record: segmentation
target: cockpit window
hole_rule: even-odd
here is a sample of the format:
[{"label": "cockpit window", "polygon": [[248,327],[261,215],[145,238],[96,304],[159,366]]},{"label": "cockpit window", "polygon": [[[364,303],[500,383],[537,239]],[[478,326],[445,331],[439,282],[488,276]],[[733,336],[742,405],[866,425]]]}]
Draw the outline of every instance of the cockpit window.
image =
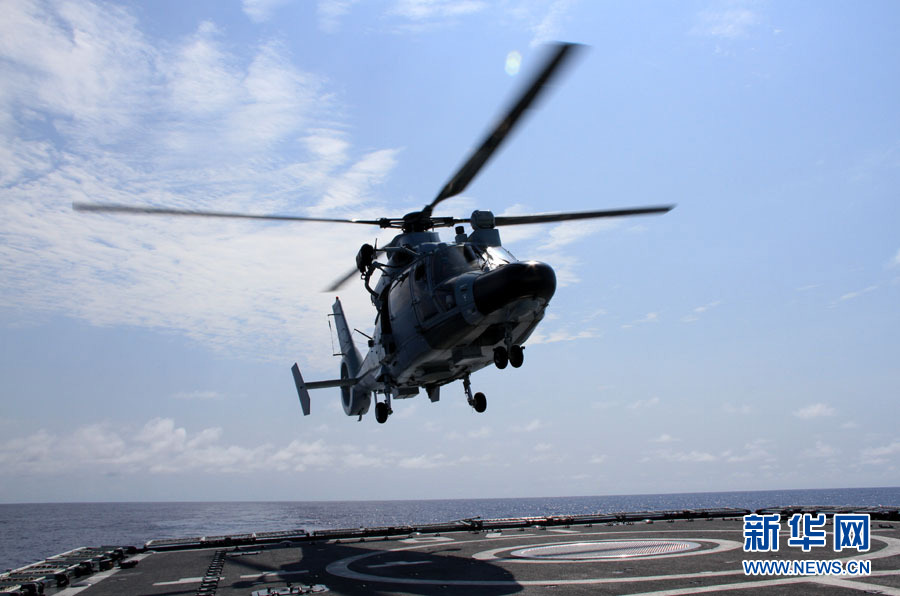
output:
[{"label": "cockpit window", "polygon": [[438,284],[445,280],[465,272],[480,269],[481,265],[480,260],[469,245],[449,245],[432,254],[433,267],[432,271],[434,283]]},{"label": "cockpit window", "polygon": [[515,262],[518,260],[508,251],[502,247],[489,247],[484,248],[480,256],[483,263],[483,268],[488,270],[496,268],[509,263]]}]

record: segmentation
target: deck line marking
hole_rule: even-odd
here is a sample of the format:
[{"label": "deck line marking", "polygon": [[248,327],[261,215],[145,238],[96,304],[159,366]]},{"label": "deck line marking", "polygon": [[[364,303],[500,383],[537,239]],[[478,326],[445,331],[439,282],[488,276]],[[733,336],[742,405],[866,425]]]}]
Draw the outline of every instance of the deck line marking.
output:
[{"label": "deck line marking", "polygon": [[295,571],[277,571],[249,574],[238,576],[242,579],[257,579],[269,578],[278,579],[278,578],[309,573],[309,570],[297,570]]},{"label": "deck line marking", "polygon": [[455,539],[449,537],[441,536],[422,536],[424,537],[410,538],[400,540],[400,542],[409,544],[432,543],[447,542],[451,542],[455,540]]},{"label": "deck line marking", "polygon": [[[91,579],[90,584],[82,586],[71,586],[59,591],[55,593],[55,596],[73,596],[87,589],[120,571],[121,567],[114,567],[112,569],[94,574],[80,581],[86,582]],[[153,553],[146,552],[128,558],[133,560],[142,561]]]},{"label": "deck line marking", "polygon": [[[152,585],[155,586],[162,586],[177,585],[195,583],[199,583],[203,581],[206,577],[187,577],[176,580],[157,582]],[[219,580],[224,579],[222,575]]]}]

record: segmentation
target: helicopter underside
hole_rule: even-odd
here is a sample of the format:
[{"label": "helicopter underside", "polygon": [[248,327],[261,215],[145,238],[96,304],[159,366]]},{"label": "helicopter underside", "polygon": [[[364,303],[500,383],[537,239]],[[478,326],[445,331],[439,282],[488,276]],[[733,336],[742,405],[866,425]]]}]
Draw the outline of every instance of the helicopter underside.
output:
[{"label": "helicopter underside", "polygon": [[[422,335],[431,345],[416,358],[394,373],[399,388],[416,388],[430,386],[440,386],[460,379],[494,363],[494,348],[524,344],[543,317],[548,301],[542,298],[522,298],[484,317],[476,324],[467,323],[461,314],[449,318]],[[396,397],[412,397],[416,393],[401,394]],[[447,333],[452,328],[456,333]]]}]

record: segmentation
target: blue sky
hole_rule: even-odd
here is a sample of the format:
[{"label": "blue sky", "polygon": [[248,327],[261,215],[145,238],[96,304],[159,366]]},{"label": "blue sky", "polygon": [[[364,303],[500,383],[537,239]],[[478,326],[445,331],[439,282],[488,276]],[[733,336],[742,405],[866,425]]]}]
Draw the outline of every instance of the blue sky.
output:
[{"label": "blue sky", "polygon": [[[900,389],[900,110],[900,10],[896,3],[744,2],[431,1],[53,2],[8,0],[0,27],[0,457],[0,501],[322,499],[363,499],[546,496],[899,485],[900,437],[895,420]],[[74,200],[339,217],[399,216],[429,202],[509,101],[552,39],[589,45],[463,195],[441,204],[438,215],[467,216],[475,207],[505,214],[678,203],[675,211],[660,217],[502,229],[503,242],[517,257],[541,259],[555,267],[560,285],[519,369],[485,370],[472,377],[490,404],[480,416],[467,407],[460,383],[445,387],[437,405],[422,398],[398,402],[387,425],[344,417],[336,390],[314,393],[312,417],[302,417],[288,368],[297,360],[309,380],[337,375],[326,317],[335,296],[320,291],[350,266],[360,244],[390,237],[363,227],[89,215],[70,211]],[[351,324],[367,331],[375,315],[359,283],[339,292]],[[522,56],[519,74],[505,71],[512,51]]]}]

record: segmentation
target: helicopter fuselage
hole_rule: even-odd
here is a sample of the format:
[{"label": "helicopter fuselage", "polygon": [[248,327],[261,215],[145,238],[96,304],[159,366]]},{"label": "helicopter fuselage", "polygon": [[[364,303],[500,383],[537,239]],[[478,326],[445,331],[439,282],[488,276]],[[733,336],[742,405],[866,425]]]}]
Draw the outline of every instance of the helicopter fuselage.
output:
[{"label": "helicopter fuselage", "polygon": [[[555,274],[550,266],[534,261],[519,261],[500,246],[499,235],[493,228],[476,228],[468,237],[458,228],[455,243],[442,242],[435,231],[401,233],[391,243],[390,257],[386,263],[374,263],[371,269],[380,269],[382,274],[375,288],[370,290],[377,313],[374,332],[369,342],[369,351],[356,368],[359,354],[342,339],[342,378],[356,378],[354,386],[342,387],[343,406],[347,415],[362,415],[369,410],[372,393],[383,393],[387,399],[413,397],[424,387],[432,401],[438,401],[440,386],[461,379],[491,364],[506,365],[507,358],[515,366],[521,365],[521,360],[509,359],[510,350],[519,352],[542,318],[556,285]],[[343,311],[336,302],[335,316],[341,340]]]}]

